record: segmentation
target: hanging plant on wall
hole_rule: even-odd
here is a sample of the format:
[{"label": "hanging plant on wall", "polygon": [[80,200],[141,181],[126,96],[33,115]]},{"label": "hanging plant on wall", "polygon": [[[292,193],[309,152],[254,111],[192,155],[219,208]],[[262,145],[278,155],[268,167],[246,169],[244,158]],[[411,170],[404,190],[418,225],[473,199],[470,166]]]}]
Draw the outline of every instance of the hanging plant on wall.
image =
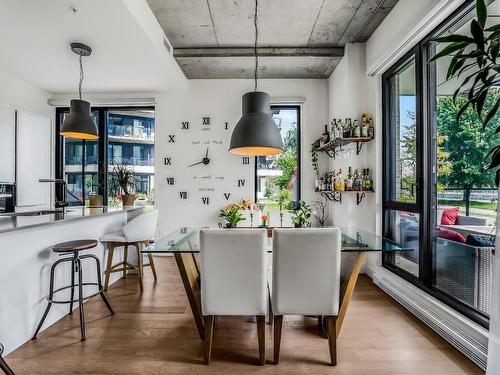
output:
[{"label": "hanging plant on wall", "polygon": [[320,173],[318,159],[318,150],[320,146],[320,139],[317,139],[316,141],[311,144],[311,157],[313,169],[317,178],[321,177],[320,176]]},{"label": "hanging plant on wall", "polygon": [[[470,32],[472,36],[453,34],[435,39],[434,42],[448,43],[444,48],[430,59],[430,63],[446,56],[452,56],[445,80],[459,79],[463,80],[455,91],[453,97],[454,104],[457,105],[457,96],[465,94],[466,100],[460,107],[456,117],[457,123],[468,108],[474,108],[482,122],[483,130],[498,113],[500,105],[499,97],[488,111],[484,111],[484,105],[489,93],[493,90],[497,90],[500,83],[500,65],[497,61],[500,47],[500,23],[486,28],[487,10],[484,0],[476,0],[476,18],[470,22]],[[500,143],[492,148],[488,154],[491,159],[486,169],[496,169],[496,186],[500,184]],[[496,133],[500,133],[500,126],[497,126]]]}]

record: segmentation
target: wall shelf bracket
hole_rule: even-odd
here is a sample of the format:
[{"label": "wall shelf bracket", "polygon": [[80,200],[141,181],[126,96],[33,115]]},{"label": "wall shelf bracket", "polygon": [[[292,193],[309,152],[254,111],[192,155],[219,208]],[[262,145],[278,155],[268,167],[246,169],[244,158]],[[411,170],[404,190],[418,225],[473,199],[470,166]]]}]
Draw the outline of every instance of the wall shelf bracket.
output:
[{"label": "wall shelf bracket", "polygon": [[320,193],[320,194],[329,200],[333,202],[336,202],[341,203],[342,201],[342,193],[338,191],[324,191]]},{"label": "wall shelf bracket", "polygon": [[362,201],[365,196],[365,192],[359,192],[358,191],[357,196],[356,200],[358,206],[359,205],[361,201]]}]

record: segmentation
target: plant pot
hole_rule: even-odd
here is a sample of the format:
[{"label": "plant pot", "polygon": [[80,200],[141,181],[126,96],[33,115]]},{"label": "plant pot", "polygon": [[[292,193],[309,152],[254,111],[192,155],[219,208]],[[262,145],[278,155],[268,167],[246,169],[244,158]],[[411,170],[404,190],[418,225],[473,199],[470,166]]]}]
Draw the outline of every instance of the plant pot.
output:
[{"label": "plant pot", "polygon": [[122,195],[122,200],[124,208],[125,207],[133,207],[134,205],[135,199],[136,199],[134,195]]},{"label": "plant pot", "polygon": [[99,207],[103,206],[103,196],[101,195],[94,195],[90,197],[90,201],[89,203],[91,207]]},{"label": "plant pot", "polygon": [[229,229],[232,228],[236,228],[236,224],[234,224],[226,223],[225,228]]},{"label": "plant pot", "polygon": [[304,228],[304,224],[294,224],[294,227],[297,228]]}]

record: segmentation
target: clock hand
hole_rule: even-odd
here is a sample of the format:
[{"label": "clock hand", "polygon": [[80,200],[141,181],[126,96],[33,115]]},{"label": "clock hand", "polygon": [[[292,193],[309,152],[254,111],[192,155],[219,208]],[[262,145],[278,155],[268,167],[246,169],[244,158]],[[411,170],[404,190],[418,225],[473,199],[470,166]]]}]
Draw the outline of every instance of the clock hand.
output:
[{"label": "clock hand", "polygon": [[208,157],[209,148],[207,145],[207,149],[205,158],[207,159]]},{"label": "clock hand", "polygon": [[203,161],[199,161],[201,162],[198,162],[188,166],[189,167],[195,166],[203,163]]}]

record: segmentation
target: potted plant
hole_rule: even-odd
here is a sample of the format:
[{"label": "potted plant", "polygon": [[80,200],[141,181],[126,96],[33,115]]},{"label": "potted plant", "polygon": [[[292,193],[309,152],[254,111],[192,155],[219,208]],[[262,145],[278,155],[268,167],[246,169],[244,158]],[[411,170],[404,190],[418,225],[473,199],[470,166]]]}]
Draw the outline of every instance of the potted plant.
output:
[{"label": "potted plant", "polygon": [[312,210],[311,206],[305,203],[304,201],[300,200],[298,203],[297,207],[291,211],[293,214],[292,218],[291,218],[293,223],[296,228],[304,228],[309,222],[309,220],[311,216]]},{"label": "potted plant", "polygon": [[227,221],[226,226],[226,228],[235,228],[239,222],[245,220],[245,219],[241,213],[239,207],[238,207],[234,205],[231,205],[227,207],[220,210],[219,215],[219,216]]},{"label": "potted plant", "polygon": [[111,193],[115,195],[122,200],[123,206],[134,206],[135,199],[137,198],[137,195],[133,193],[136,187],[136,181],[135,177],[134,172],[128,165],[120,163],[116,163],[113,167],[112,171],[110,175],[109,189]]},{"label": "potted plant", "polygon": [[[471,36],[459,34],[453,34],[434,39],[435,42],[448,43],[444,48],[430,59],[429,63],[441,58],[448,56],[452,57],[447,71],[446,80],[463,79],[454,93],[453,98],[454,104],[457,105],[457,97],[462,93],[466,93],[464,102],[457,113],[457,123],[468,108],[472,107],[477,113],[485,128],[498,113],[500,106],[500,99],[497,99],[493,106],[489,109],[483,118],[483,111],[485,102],[489,92],[496,89],[500,81],[500,70],[497,60],[500,48],[500,23],[486,28],[487,8],[484,0],[476,0],[476,18],[470,22],[470,32]],[[496,169],[496,183],[498,187],[500,180],[500,171],[498,167],[500,163],[500,145],[496,145],[490,151],[491,160],[485,169]],[[496,132],[500,132],[500,127],[497,127]]]}]

